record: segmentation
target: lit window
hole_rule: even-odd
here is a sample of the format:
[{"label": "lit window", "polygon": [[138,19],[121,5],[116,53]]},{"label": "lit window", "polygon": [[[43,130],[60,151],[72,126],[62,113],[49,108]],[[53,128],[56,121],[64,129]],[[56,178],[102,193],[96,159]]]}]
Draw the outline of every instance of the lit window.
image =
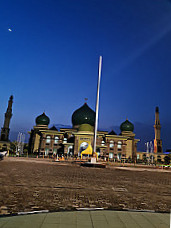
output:
[{"label": "lit window", "polygon": [[112,139],[110,142],[110,148],[113,148],[114,146],[114,141]]},{"label": "lit window", "polygon": [[57,137],[56,135],[54,138],[54,144],[57,144],[59,139],[58,135]]},{"label": "lit window", "polygon": [[55,154],[57,154],[57,149],[55,147],[53,150],[53,154],[57,155]]},{"label": "lit window", "polygon": [[101,146],[104,146],[105,145],[105,141],[102,141],[101,144]]},{"label": "lit window", "polygon": [[73,154],[73,146],[69,146],[68,149],[68,154],[71,155]]},{"label": "lit window", "polygon": [[109,153],[109,159],[113,159],[113,153]]},{"label": "lit window", "polygon": [[117,148],[120,149],[122,148],[122,143],[123,142],[119,141],[118,142]]},{"label": "lit window", "polygon": [[121,160],[121,153],[118,153],[117,156],[118,160]]},{"label": "lit window", "polygon": [[48,136],[46,138],[46,143],[49,144],[50,144],[51,140],[51,138],[52,137]]},{"label": "lit window", "polygon": [[[45,155],[46,157],[49,153],[49,149],[47,148],[45,148]],[[49,137],[50,137],[50,136],[49,135]]]},{"label": "lit window", "polygon": [[64,138],[63,141],[63,143],[67,143],[67,138]]}]

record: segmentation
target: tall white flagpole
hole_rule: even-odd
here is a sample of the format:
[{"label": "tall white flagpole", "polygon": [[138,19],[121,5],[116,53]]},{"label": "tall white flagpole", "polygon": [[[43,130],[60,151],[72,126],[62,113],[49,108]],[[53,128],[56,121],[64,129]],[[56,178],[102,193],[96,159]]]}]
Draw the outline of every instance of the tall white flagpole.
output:
[{"label": "tall white flagpole", "polygon": [[98,121],[99,104],[99,98],[100,84],[101,76],[102,60],[102,56],[100,56],[99,61],[99,71],[98,80],[97,91],[96,106],[96,115],[95,122],[94,137],[94,143],[93,154],[95,157],[96,149],[97,133]]}]

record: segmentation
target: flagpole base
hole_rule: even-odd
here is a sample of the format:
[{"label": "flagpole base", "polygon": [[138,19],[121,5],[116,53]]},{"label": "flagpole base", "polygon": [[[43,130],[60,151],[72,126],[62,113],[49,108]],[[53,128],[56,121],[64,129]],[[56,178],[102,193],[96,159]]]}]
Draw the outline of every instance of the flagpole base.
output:
[{"label": "flagpole base", "polygon": [[97,156],[95,152],[93,152],[91,159],[91,163],[96,163],[97,161]]}]

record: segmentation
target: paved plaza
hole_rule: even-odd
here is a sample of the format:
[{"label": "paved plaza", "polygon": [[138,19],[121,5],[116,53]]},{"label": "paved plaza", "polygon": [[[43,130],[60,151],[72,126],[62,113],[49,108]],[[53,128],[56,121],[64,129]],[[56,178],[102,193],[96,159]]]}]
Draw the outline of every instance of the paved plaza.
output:
[{"label": "paved plaza", "polygon": [[[28,159],[8,158],[1,162],[0,171],[0,228],[62,228],[66,227],[71,228],[106,228],[111,227],[120,228],[169,228],[170,216],[170,172],[159,171],[152,169],[133,168],[121,169],[124,167],[108,167],[104,169],[85,168],[75,164],[63,163],[54,163],[47,160],[39,159]],[[25,213],[42,210],[47,213],[11,216],[24,211]],[[80,208],[89,208],[89,211],[80,211]],[[96,208],[106,209],[104,210],[93,210]]]},{"label": "paved plaza", "polygon": [[45,159],[6,158],[0,165],[0,214],[12,214],[20,212],[47,210],[51,212],[56,211],[73,211],[80,208],[102,208],[110,210],[151,210],[157,212],[170,212],[171,198],[170,199],[171,191],[170,185],[171,183],[171,172],[157,171],[151,171],[152,169],[144,170],[141,168],[121,169],[125,167],[100,169],[80,167],[80,165],[76,165],[69,163],[59,163],[51,162]]},{"label": "paved plaza", "polygon": [[0,228],[135,228],[169,228],[169,223],[170,217],[169,213],[160,213],[138,212],[114,211],[109,211],[106,210],[102,211],[83,211],[65,212],[47,213],[27,215],[14,216],[10,217],[0,217]]}]

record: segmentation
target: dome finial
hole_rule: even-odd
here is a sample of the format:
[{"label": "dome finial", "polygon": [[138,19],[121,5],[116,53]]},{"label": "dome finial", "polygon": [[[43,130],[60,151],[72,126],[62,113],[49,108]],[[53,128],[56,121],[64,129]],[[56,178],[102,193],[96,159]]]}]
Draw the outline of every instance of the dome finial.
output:
[{"label": "dome finial", "polygon": [[85,100],[86,105],[87,103],[88,98],[84,98]]}]

